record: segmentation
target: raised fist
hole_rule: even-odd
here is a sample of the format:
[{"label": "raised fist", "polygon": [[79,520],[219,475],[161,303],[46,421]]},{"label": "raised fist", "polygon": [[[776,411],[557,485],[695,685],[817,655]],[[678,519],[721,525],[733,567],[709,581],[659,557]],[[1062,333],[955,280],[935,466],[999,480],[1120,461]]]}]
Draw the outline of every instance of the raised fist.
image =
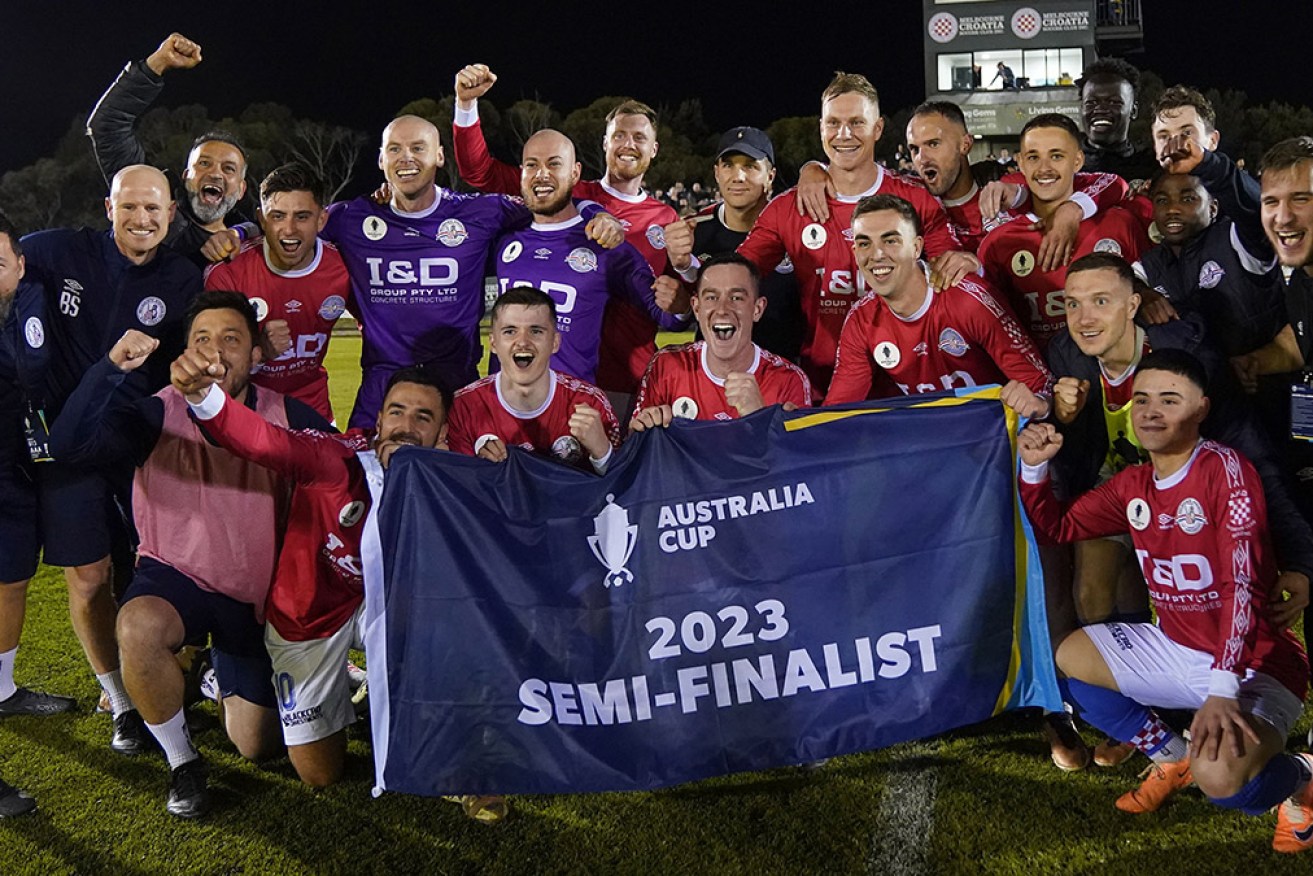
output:
[{"label": "raised fist", "polygon": [[173,69],[190,69],[202,62],[201,46],[182,35],[176,32],[169,35],[146,60],[147,67],[159,77],[167,71]]}]

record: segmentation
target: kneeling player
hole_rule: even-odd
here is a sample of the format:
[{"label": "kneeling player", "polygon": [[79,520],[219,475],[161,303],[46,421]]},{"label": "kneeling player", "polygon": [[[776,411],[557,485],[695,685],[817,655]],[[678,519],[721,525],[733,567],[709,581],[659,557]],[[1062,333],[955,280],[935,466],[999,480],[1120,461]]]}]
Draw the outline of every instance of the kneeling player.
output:
[{"label": "kneeling player", "polygon": [[661,350],[653,358],[642,381],[630,426],[631,431],[668,426],[674,417],[726,420],[748,415],[768,405],[785,403],[800,407],[811,405],[811,386],[804,372],[792,363],[757,346],[753,340],[754,324],[760,319],[769,302],[760,295],[760,280],[754,264],[735,252],[710,259],[701,267],[692,306],[705,340]]},{"label": "kneeling player", "polygon": [[577,467],[591,466],[597,473],[604,473],[620,437],[618,422],[605,395],[593,385],[550,369],[550,357],[559,349],[561,341],[555,322],[555,303],[545,292],[529,287],[513,287],[497,299],[491,311],[490,345],[503,369],[456,392],[448,421],[450,450],[498,462],[506,460],[510,444],[557,459]]},{"label": "kneeling player", "polygon": [[[1170,795],[1194,782],[1218,805],[1258,816],[1281,803],[1273,846],[1280,852],[1299,852],[1313,845],[1313,756],[1285,754],[1286,737],[1300,714],[1309,676],[1307,656],[1291,632],[1280,632],[1265,614],[1276,577],[1261,485],[1251,464],[1230,447],[1199,439],[1199,426],[1208,411],[1203,367],[1189,354],[1168,349],[1146,355],[1135,376],[1132,419],[1150,463],[1129,467],[1063,509],[1048,484],[1047,465],[1060,449],[1063,437],[1049,424],[1032,424],[1020,435],[1022,498],[1038,534],[1061,542],[1104,537],[1129,530],[1160,624],[1112,623],[1087,625],[1063,639],[1056,656],[1067,698],[1087,721],[1115,738],[1130,742],[1155,762],[1146,782],[1117,801],[1118,808],[1136,813],[1156,810]],[[1149,707],[1197,709],[1188,746]]]}]

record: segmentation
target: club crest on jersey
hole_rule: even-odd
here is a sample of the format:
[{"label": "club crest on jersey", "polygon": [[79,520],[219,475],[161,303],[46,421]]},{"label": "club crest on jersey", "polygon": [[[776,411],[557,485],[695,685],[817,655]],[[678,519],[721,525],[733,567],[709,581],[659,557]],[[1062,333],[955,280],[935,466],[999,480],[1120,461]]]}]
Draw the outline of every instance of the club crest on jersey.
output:
[{"label": "club crest on jersey", "polygon": [[345,309],[345,301],[341,296],[335,295],[331,295],[324,300],[321,305],[318,312],[320,317],[326,320],[336,320],[341,316]]},{"label": "club crest on jersey", "polygon": [[596,271],[598,264],[596,254],[584,247],[577,247],[570,252],[565,261],[575,272],[586,273]]},{"label": "club crest on jersey", "polygon": [[249,300],[255,312],[257,322],[262,322],[268,317],[269,309],[267,302],[263,298],[255,297]]},{"label": "club crest on jersey", "polygon": [[1194,535],[1201,531],[1207,522],[1203,509],[1200,503],[1192,497],[1188,497],[1179,504],[1175,515],[1159,514],[1160,529],[1169,529],[1175,524],[1184,532],[1189,535]]},{"label": "club crest on jersey", "polygon": [[511,241],[505,248],[500,256],[503,263],[509,263],[517,259],[522,252],[523,248],[521,241]]},{"label": "club crest on jersey", "polygon": [[1096,242],[1093,248],[1093,252],[1115,254],[1119,256],[1123,254],[1122,248],[1119,242],[1111,238],[1103,238]]},{"label": "club crest on jersey", "polygon": [[897,346],[888,341],[883,341],[876,345],[873,351],[873,357],[876,363],[887,370],[895,367],[901,362],[901,353]]},{"label": "club crest on jersey", "polygon": [[828,233],[824,227],[817,223],[811,223],[804,227],[801,234],[801,239],[804,246],[811,250],[817,250],[823,247],[826,243],[828,237]]},{"label": "club crest on jersey", "polygon": [[455,247],[464,242],[469,236],[464,224],[459,219],[449,218],[440,223],[435,239],[449,247]]},{"label": "club crest on jersey", "polygon": [[1034,255],[1026,250],[1022,250],[1014,254],[1011,261],[1011,269],[1014,275],[1018,277],[1025,277],[1031,274],[1035,268],[1036,260]]},{"label": "club crest on jersey", "polygon": [[672,406],[672,413],[677,417],[689,419],[696,419],[700,408],[692,398],[685,396],[681,396],[676,399]]},{"label": "club crest on jersey", "polygon": [[534,259],[539,260],[547,260],[552,254],[551,248],[541,247],[534,251]]},{"label": "club crest on jersey", "polygon": [[36,316],[32,316],[27,319],[24,325],[24,336],[29,347],[33,349],[38,349],[42,347],[44,343],[45,337],[44,327],[40,318]]},{"label": "club crest on jersey", "polygon": [[928,344],[923,341],[916,344],[913,349],[915,355],[923,357],[928,355]]},{"label": "club crest on jersey", "polygon": [[966,353],[969,347],[960,333],[950,327],[942,330],[939,336],[938,343],[939,349],[951,356],[960,357]]},{"label": "club crest on jersey", "polygon": [[790,258],[786,255],[782,261],[775,267],[775,272],[781,274],[792,274],[794,271],[794,266]]},{"label": "club crest on jersey", "polygon": [[551,446],[551,452],[557,458],[563,461],[572,463],[578,461],[582,456],[582,447],[577,439],[569,435],[564,435],[554,440]]},{"label": "club crest on jersey", "polygon": [[300,312],[303,303],[296,299],[293,299],[286,302],[284,306],[285,312],[291,314],[295,314]]},{"label": "club crest on jersey", "polygon": [[585,539],[595,557],[608,571],[603,580],[605,588],[618,587],[634,580],[634,576],[625,566],[632,555],[638,535],[638,526],[630,522],[629,511],[614,502],[615,494],[607,494],[605,507],[594,519],[594,533]]},{"label": "club crest on jersey", "polygon": [[657,249],[663,249],[666,247],[663,227],[657,224],[651,224],[646,231],[646,237],[650,245]]},{"label": "club crest on jersey", "polygon": [[359,522],[365,511],[365,502],[357,500],[349,503],[342,508],[339,513],[339,524],[344,527],[353,527]]},{"label": "club crest on jersey", "polygon": [[1216,287],[1225,276],[1225,272],[1216,261],[1209,260],[1202,266],[1199,277],[1198,283],[1201,288],[1211,289]]},{"label": "club crest on jersey", "polygon": [[1144,531],[1149,525],[1151,516],[1148,504],[1144,499],[1138,497],[1131,500],[1127,505],[1126,513],[1129,524],[1138,531]]},{"label": "club crest on jersey", "polygon": [[387,232],[387,223],[379,217],[375,216],[369,216],[364,219],[362,225],[362,232],[366,238],[372,241],[377,241],[383,238]]},{"label": "club crest on jersey", "polygon": [[161,322],[167,311],[165,303],[159,298],[155,296],[149,296],[141,301],[136,310],[136,316],[143,325],[153,327]]}]

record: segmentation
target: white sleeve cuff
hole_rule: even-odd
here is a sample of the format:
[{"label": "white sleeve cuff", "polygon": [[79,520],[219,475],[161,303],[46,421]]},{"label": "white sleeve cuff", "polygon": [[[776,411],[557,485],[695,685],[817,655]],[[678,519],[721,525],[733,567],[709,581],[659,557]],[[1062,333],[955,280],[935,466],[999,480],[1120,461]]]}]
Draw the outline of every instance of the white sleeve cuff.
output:
[{"label": "white sleeve cuff", "polygon": [[1086,193],[1077,191],[1069,198],[1070,202],[1077,204],[1082,209],[1082,219],[1085,220],[1092,218],[1097,212],[1097,206],[1091,197]]},{"label": "white sleeve cuff", "polygon": [[478,105],[477,99],[474,99],[472,108],[468,110],[463,110],[457,105],[454,110],[453,117],[453,124],[457,127],[471,127],[479,120]]},{"label": "white sleeve cuff", "polygon": [[1044,483],[1048,478],[1048,467],[1049,463],[1046,461],[1034,466],[1029,465],[1022,461],[1021,466],[1021,479],[1023,483],[1035,485]]},{"label": "white sleeve cuff", "polygon": [[1237,699],[1240,685],[1240,678],[1235,674],[1227,670],[1211,669],[1209,676],[1209,682],[1208,695],[1232,699]]},{"label": "white sleeve cuff", "polygon": [[1024,184],[1018,185],[1009,209],[1014,210],[1020,207],[1026,200],[1029,194],[1029,188]]},{"label": "white sleeve cuff", "polygon": [[608,449],[602,458],[595,459],[590,456],[589,460],[596,473],[600,475],[605,474],[613,454],[614,448],[608,444]]},{"label": "white sleeve cuff", "polygon": [[499,440],[499,436],[489,433],[481,435],[474,443],[473,449],[475,456],[490,440]]},{"label": "white sleeve cuff", "polygon": [[218,384],[210,384],[206,394],[200,403],[193,404],[189,402],[189,407],[196,418],[203,421],[212,419],[218,415],[226,402],[226,395]]},{"label": "white sleeve cuff", "polygon": [[687,283],[694,284],[697,282],[698,272],[701,266],[699,258],[695,255],[690,255],[690,265],[686,268],[682,270],[676,269],[680,277]]}]

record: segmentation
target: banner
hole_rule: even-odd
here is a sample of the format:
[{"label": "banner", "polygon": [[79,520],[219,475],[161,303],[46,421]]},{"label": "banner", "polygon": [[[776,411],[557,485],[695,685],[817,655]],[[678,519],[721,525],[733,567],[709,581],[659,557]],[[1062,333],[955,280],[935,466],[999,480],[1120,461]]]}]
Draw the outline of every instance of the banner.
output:
[{"label": "banner", "polygon": [[787,414],[775,407],[731,423],[678,420],[670,427],[630,436],[601,478],[517,451],[502,465],[438,451],[401,449],[393,459],[365,548],[369,670],[377,788],[413,793],[549,793],[649,789],[737,771],[801,763],[933,735],[1024,705],[1059,708],[1037,563],[1015,499],[1014,432],[994,389],[962,397],[922,397]]}]

